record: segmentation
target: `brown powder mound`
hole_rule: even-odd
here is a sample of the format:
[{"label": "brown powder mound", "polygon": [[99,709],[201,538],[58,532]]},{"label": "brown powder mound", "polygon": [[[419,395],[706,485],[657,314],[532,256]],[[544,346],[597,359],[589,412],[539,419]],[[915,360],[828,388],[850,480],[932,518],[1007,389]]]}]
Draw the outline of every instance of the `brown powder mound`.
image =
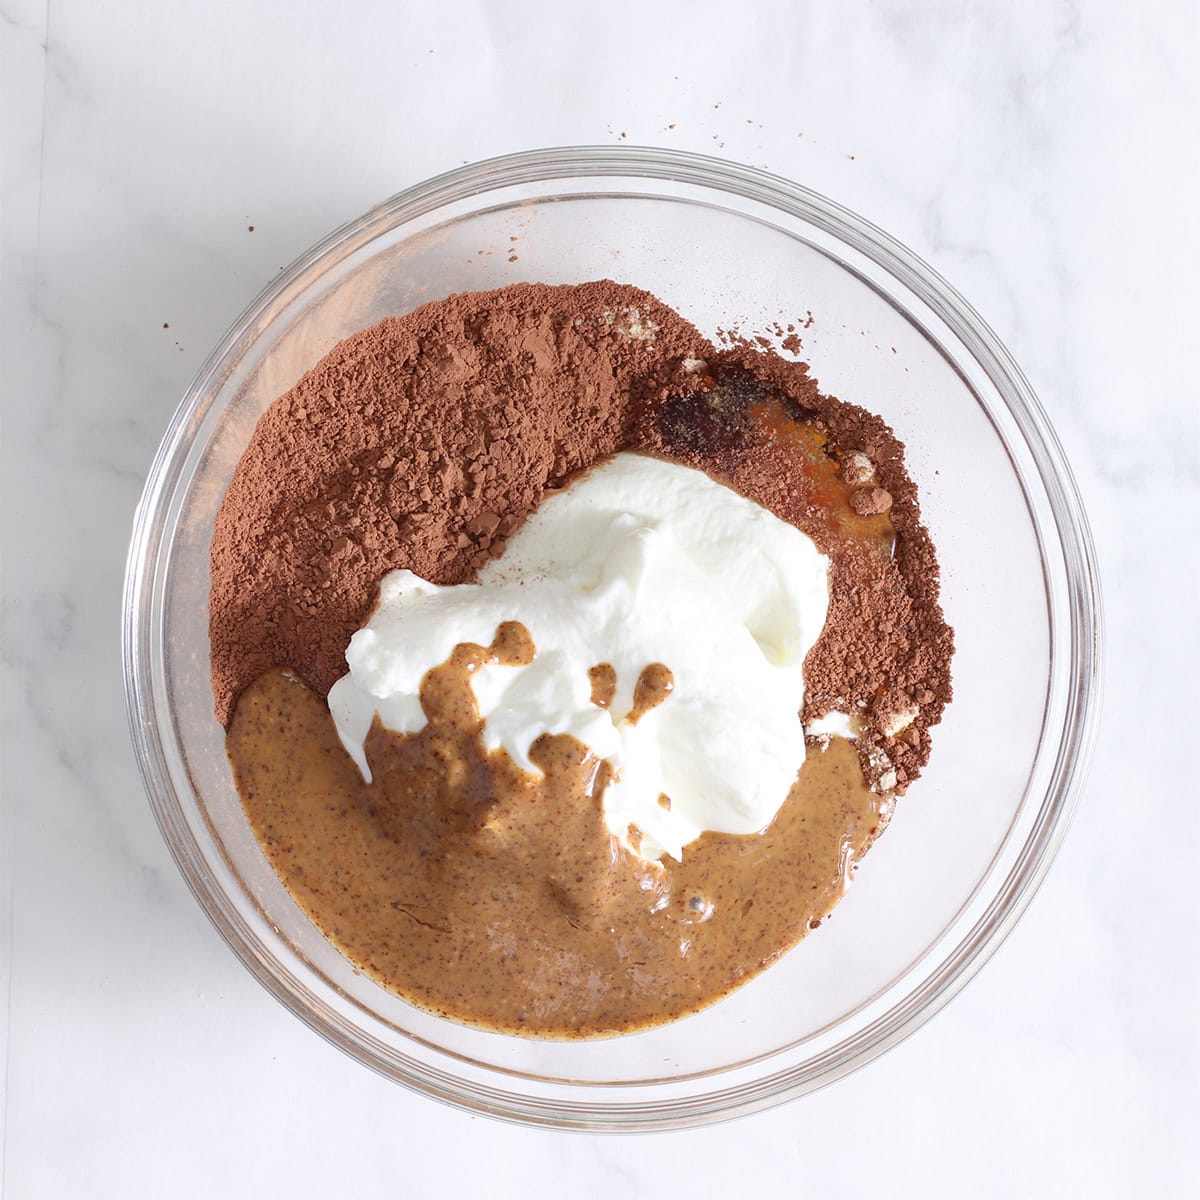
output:
[{"label": "brown powder mound", "polygon": [[225,496],[213,533],[210,614],[211,664],[217,718],[228,725],[236,696],[267,668],[289,666],[323,694],[345,670],[344,650],[373,605],[378,581],[386,572],[404,566],[440,585],[463,582],[488,553],[495,555],[549,487],[630,443],[641,397],[672,384],[689,385],[679,360],[711,351],[695,329],[645,291],[603,281],[570,288],[523,284],[498,291],[453,296],[384,322],[341,343],[262,416]]},{"label": "brown powder mound", "polygon": [[[952,638],[939,610],[937,563],[895,435],[880,418],[821,393],[804,365],[785,361],[740,338],[720,353],[684,320],[643,290],[603,282],[563,287],[525,284],[438,301],[348,338],[264,414],[235,473],[218,516],[213,540],[210,615],[213,685],[217,717],[227,725],[237,696],[270,667],[290,667],[322,694],[345,672],[345,646],[370,613],[381,576],[403,566],[441,585],[462,582],[517,528],[549,488],[620,449],[633,448],[698,467],[808,532],[831,558],[831,601],[825,631],[806,661],[806,722],[833,709],[855,713],[862,724],[861,757],[870,782],[902,791],[929,758],[929,731],[949,699]],[[755,420],[750,410],[769,394],[775,407],[826,435],[843,480],[840,506],[866,520],[890,520],[896,536],[894,557],[865,541],[829,531],[830,498],[798,469],[795,451]],[[683,361],[705,359],[706,371],[686,371]]]}]

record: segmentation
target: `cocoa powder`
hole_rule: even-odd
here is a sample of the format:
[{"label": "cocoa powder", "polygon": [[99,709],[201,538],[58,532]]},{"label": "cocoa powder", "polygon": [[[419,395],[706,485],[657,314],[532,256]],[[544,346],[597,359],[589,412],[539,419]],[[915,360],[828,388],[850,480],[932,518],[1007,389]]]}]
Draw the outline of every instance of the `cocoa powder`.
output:
[{"label": "cocoa powder", "polygon": [[[218,515],[213,537],[210,624],[213,686],[218,719],[228,725],[236,695],[271,666],[288,666],[322,693],[345,671],[344,649],[372,606],[381,575],[403,566],[441,585],[462,582],[515,530],[548,488],[630,442],[640,395],[687,378],[678,362],[707,348],[694,329],[646,292],[605,282],[573,288],[523,284],[498,292],[457,295],[372,327],[342,342],[263,415],[235,472]],[[631,326],[652,337],[630,337]]]},{"label": "cocoa powder", "polygon": [[[903,789],[929,757],[929,733],[950,696],[951,635],[938,606],[937,564],[895,436],[879,418],[821,393],[803,364],[787,362],[742,338],[720,352],[683,319],[645,291],[605,281],[568,287],[522,284],[497,291],[453,296],[361,332],[341,343],[262,416],[227,491],[213,531],[210,618],[212,677],[217,717],[227,726],[238,694],[271,667],[289,667],[323,694],[345,670],[344,649],[373,606],[379,578],[402,566],[441,585],[462,582],[503,545],[549,489],[620,449],[634,448],[699,467],[808,532],[831,556],[831,599],[826,629],[806,661],[806,721],[835,709],[856,713],[864,726],[860,750],[869,780]],[[884,556],[853,539],[830,536],[822,509],[786,451],[747,419],[747,409],[768,391],[794,416],[825,431],[837,452],[865,454],[876,474],[865,507],[878,509],[885,493],[896,536],[895,556]],[[729,403],[714,408],[710,390],[716,377]],[[897,715],[914,710],[915,720],[897,727]]]}]

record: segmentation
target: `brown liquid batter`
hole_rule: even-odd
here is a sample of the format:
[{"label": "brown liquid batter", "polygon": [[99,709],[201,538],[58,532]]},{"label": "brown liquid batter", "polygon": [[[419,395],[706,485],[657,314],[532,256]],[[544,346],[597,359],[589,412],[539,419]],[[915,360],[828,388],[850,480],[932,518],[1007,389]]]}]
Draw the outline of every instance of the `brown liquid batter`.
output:
[{"label": "brown liquid batter", "polygon": [[591,686],[591,697],[592,703],[599,707],[607,709],[611,704],[615,695],[617,679],[615,669],[609,663],[601,663],[590,668],[588,673]]},{"label": "brown liquid batter", "polygon": [[[484,661],[528,662],[534,647],[522,625],[506,622],[491,647],[460,645],[447,663],[427,673],[420,696],[430,723],[420,733],[402,737],[375,724],[365,745],[374,780],[368,786],[342,748],[324,700],[285,671],[261,676],[238,701],[227,744],[236,782],[255,832],[274,868],[311,919],[356,965],[405,998],[438,1014],[503,1031],[546,1037],[595,1037],[659,1024],[706,1006],[758,972],[814,928],[841,897],[854,864],[885,825],[891,802],[867,790],[853,744],[834,738],[825,750],[812,749],[777,819],[761,835],[735,836],[707,833],[686,848],[684,863],[648,864],[622,848],[605,826],[600,803],[609,768],[569,735],[543,735],[531,749],[541,780],[519,769],[503,750],[487,752],[469,679]],[[668,695],[670,671],[658,663],[643,673],[647,707]]]},{"label": "brown liquid batter", "polygon": [[626,718],[631,725],[636,724],[645,714],[665,701],[674,689],[674,676],[670,669],[662,663],[651,663],[640,672],[635,688],[632,708]]}]

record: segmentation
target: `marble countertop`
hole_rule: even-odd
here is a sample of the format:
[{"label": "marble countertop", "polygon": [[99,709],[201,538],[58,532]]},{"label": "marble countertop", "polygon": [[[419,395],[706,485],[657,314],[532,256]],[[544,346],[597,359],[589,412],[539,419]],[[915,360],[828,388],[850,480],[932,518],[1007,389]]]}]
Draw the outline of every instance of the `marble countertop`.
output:
[{"label": "marble countertop", "polygon": [[[643,1195],[664,1184],[684,1195],[1184,1196],[1200,1174],[1194,1126],[1200,1111],[1200,917],[1190,821],[1194,772],[1182,713],[1200,666],[1200,642],[1187,597],[1200,492],[1200,396],[1191,369],[1200,307],[1196,145],[1200,120],[1200,8],[1183,2],[855,0],[845,3],[674,4],[426,3],[1,0],[3,157],[3,832],[0,1002],[6,1053],[3,1184],[6,1197],[281,1195]],[[1067,844],[1023,922],[980,976],[926,1028],[868,1068],[809,1099],[720,1128],[651,1137],[563,1136],[506,1126],[441,1107],[374,1076],[309,1032],[256,983],[221,942],[170,861],[143,795],[126,733],[118,642],[120,587],[131,514],[160,435],[188,381],[226,325],[275,273],[325,232],[387,195],[449,166],[522,148],[577,142],[659,144],[719,154],[799,180],[880,224],[927,259],[973,301],[1026,369],[1064,443],[1091,513],[1104,577],[1109,635],[1106,710],[1090,782]]]}]

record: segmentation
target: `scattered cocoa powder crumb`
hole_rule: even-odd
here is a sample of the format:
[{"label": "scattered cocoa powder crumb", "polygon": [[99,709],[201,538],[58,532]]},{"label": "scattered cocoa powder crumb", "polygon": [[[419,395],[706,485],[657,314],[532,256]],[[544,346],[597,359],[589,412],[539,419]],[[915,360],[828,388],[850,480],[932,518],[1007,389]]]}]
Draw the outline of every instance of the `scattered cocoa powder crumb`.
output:
[{"label": "scattered cocoa powder crumb", "polygon": [[718,328],[716,332],[717,339],[725,346],[739,348],[754,348],[755,343],[750,336],[735,328]]},{"label": "scattered cocoa powder crumb", "polygon": [[[802,349],[802,342],[799,336],[794,332],[789,332],[787,336],[783,338],[780,344],[783,350],[793,354],[799,354]],[[789,330],[792,330],[792,326],[788,326]]]}]

